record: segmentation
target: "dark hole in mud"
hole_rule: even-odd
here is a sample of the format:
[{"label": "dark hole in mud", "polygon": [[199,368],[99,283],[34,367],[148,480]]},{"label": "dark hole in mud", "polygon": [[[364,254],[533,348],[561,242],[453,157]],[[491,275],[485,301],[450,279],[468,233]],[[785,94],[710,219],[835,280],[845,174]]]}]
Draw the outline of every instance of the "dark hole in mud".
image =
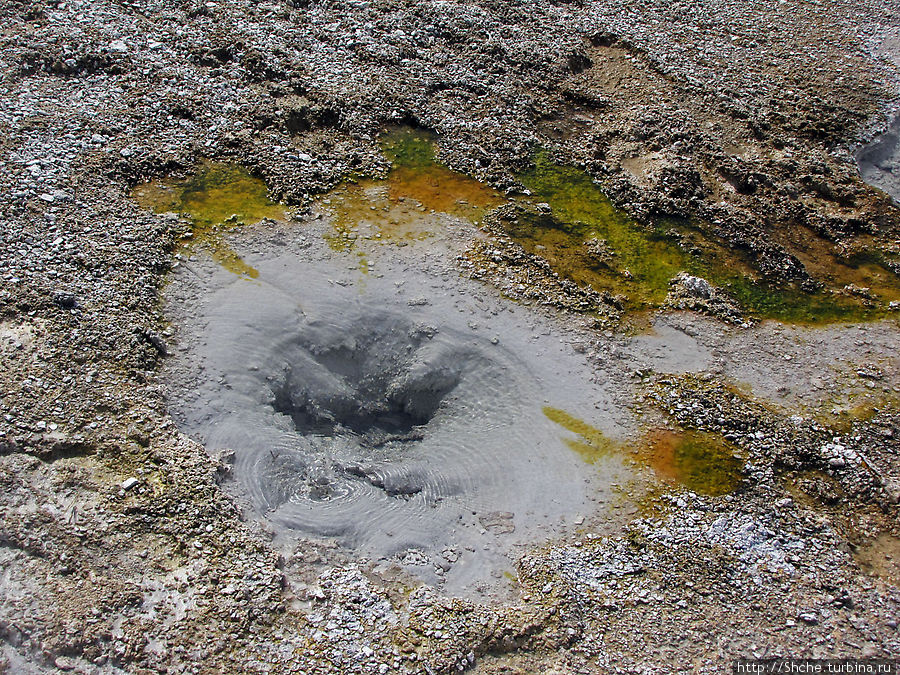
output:
[{"label": "dark hole in mud", "polygon": [[310,386],[303,369],[289,371],[283,384],[273,392],[275,410],[290,417],[298,433],[328,436],[351,433],[361,436],[370,445],[381,445],[389,441],[420,440],[423,434],[421,427],[429,423],[445,398],[459,383],[460,373],[446,368],[423,373],[411,381],[394,387],[385,373],[367,372],[364,368],[365,362],[342,347],[325,353],[319,363],[327,369],[341,385],[337,390],[321,390]]},{"label": "dark hole in mud", "polygon": [[592,61],[585,54],[578,52],[573,52],[568,56],[567,63],[569,70],[574,74],[578,74],[593,66]]},{"label": "dark hole in mud", "polygon": [[295,429],[299,434],[329,437],[354,435],[363,446],[378,447],[390,442],[421,440],[429,423],[435,416],[443,403],[460,382],[466,359],[464,353],[449,362],[422,357],[419,350],[430,338],[429,330],[418,331],[386,318],[373,318],[370,325],[356,333],[348,332],[336,337],[332,331],[319,332],[314,329],[300,338],[295,358],[272,387],[274,410],[291,418]]}]

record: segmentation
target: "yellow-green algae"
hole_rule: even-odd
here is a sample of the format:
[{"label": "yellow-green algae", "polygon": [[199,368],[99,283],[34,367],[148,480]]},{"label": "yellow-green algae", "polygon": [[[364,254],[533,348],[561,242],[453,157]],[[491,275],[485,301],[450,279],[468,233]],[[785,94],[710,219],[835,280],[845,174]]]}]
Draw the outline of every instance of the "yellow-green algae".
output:
[{"label": "yellow-green algae", "polygon": [[546,417],[577,437],[563,436],[563,442],[587,463],[592,464],[603,458],[616,454],[628,454],[641,463],[652,468],[660,479],[674,482],[696,492],[713,496],[723,495],[735,491],[742,481],[741,462],[734,454],[734,448],[718,435],[692,430],[648,430],[638,443],[621,442],[610,439],[599,429],[561,409],[548,406],[542,409]]},{"label": "yellow-green algae", "polygon": [[332,249],[340,251],[350,251],[360,239],[395,242],[408,242],[432,237],[433,219],[425,218],[423,214],[436,213],[449,214],[473,222],[482,217],[485,211],[503,203],[503,197],[490,187],[472,178],[449,169],[435,159],[436,136],[412,129],[398,129],[384,135],[381,142],[382,150],[392,166],[385,179],[361,179],[346,182],[327,195],[323,203],[333,211],[333,231],[326,236]]},{"label": "yellow-green algae", "polygon": [[[539,153],[531,170],[521,175],[520,179],[532,194],[532,201],[548,203],[552,210],[552,217],[538,217],[529,222],[519,221],[510,234],[528,250],[546,258],[558,273],[578,283],[589,285],[598,290],[627,296],[626,306],[634,310],[661,303],[666,294],[669,280],[688,265],[687,255],[660,230],[646,230],[613,205],[587,173],[578,169],[554,164],[545,153]],[[593,240],[601,249],[609,250],[610,256],[600,256],[590,253],[586,244]]]},{"label": "yellow-green algae", "polygon": [[624,306],[631,311],[658,307],[668,292],[668,281],[681,270],[700,276],[731,293],[748,313],[759,318],[772,318],[788,322],[812,324],[875,319],[885,316],[887,303],[900,299],[900,278],[891,271],[883,255],[871,249],[842,256],[832,244],[807,231],[794,242],[783,242],[806,266],[812,277],[823,284],[822,290],[811,292],[790,284],[775,285],[759,278],[747,255],[703,234],[693,223],[663,218],[650,227],[641,225],[615,207],[585,171],[553,163],[545,152],[537,153],[533,168],[519,176],[535,203],[546,202],[551,208],[552,214],[526,214],[507,225],[509,234],[530,252],[544,257],[559,274],[577,283],[624,297]]},{"label": "yellow-green algae", "polygon": [[723,495],[734,491],[742,481],[741,461],[735,457],[733,448],[718,435],[692,430],[675,431],[665,430],[656,430],[649,433],[645,439],[642,450],[645,460],[661,478],[674,481],[695,492],[713,496]]},{"label": "yellow-green algae", "polygon": [[[705,278],[730,293],[751,316],[808,324],[878,319],[887,315],[887,303],[900,300],[900,278],[890,268],[895,263],[868,241],[852,252],[839,251],[833,244],[800,227],[778,229],[779,242],[800,259],[823,290],[811,292],[790,284],[775,285],[760,278],[748,255],[705,234],[702,228],[685,221],[662,219],[650,226],[640,225],[612,203],[584,170],[554,164],[544,152],[536,154],[533,168],[519,176],[532,195],[529,201],[549,203],[551,214],[524,210],[519,218],[506,224],[509,234],[531,252],[545,258],[559,274],[579,284],[621,297],[627,310],[636,311],[658,308],[667,294],[669,280],[682,270]],[[488,210],[507,201],[486,184],[447,168],[435,158],[436,136],[403,127],[382,136],[382,149],[392,166],[385,179],[349,180],[322,200],[334,212],[333,231],[327,236],[330,247],[339,251],[351,251],[359,239],[400,243],[429,238],[434,221],[422,215],[433,212],[449,214],[475,222]],[[284,218],[284,208],[268,199],[265,184],[238,166],[211,162],[187,179],[161,179],[136,187],[133,194],[141,204],[156,211],[177,211],[191,217],[192,233],[182,246],[189,250],[198,246],[206,247],[225,268],[241,276],[258,276],[225,242],[223,233],[232,227],[266,218]],[[366,256],[358,250],[360,271],[369,271]]]},{"label": "yellow-green algae", "polygon": [[619,444],[605,436],[602,431],[558,408],[545,406],[542,411],[548,419],[577,436],[578,438],[564,437],[563,441],[571,449],[580,455],[585,462],[593,464],[599,459],[611,455],[619,449]]},{"label": "yellow-green algae", "polygon": [[[695,237],[692,242],[698,254],[692,273],[704,275],[713,283],[726,289],[750,313],[761,318],[771,318],[797,324],[817,324],[880,319],[888,314],[887,304],[900,298],[900,278],[890,270],[883,255],[871,248],[851,254],[843,254],[832,244],[806,229],[782,228],[781,243],[802,262],[810,276],[823,285],[820,291],[805,291],[796,284],[775,285],[759,279],[746,254],[728,248],[716,241]],[[786,232],[794,232],[793,237],[787,237]]]},{"label": "yellow-green algae", "polygon": [[851,396],[844,400],[830,399],[809,411],[814,419],[840,433],[849,433],[853,428],[855,424],[869,421],[885,409],[895,409],[900,407],[900,398],[897,394],[868,390]]},{"label": "yellow-green algae", "polygon": [[175,212],[186,215],[191,221],[191,233],[182,243],[182,248],[189,250],[199,247],[207,249],[213,258],[226,269],[238,275],[253,278],[258,277],[258,272],[246,263],[225,243],[225,233],[236,226],[257,222],[265,218],[280,219],[285,218],[285,208],[269,199],[265,183],[237,165],[222,163],[206,163],[194,174],[186,178],[157,179],[135,187],[133,195],[139,204],[158,213]]}]

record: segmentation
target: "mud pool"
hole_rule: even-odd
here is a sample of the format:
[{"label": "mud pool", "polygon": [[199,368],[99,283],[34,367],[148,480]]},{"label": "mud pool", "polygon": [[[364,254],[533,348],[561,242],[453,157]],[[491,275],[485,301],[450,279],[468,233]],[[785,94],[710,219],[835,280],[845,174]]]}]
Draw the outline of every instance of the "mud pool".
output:
[{"label": "mud pool", "polygon": [[[566,444],[567,432],[541,413],[544,406],[562,407],[594,422],[609,438],[622,439],[634,426],[634,419],[594,377],[586,358],[573,349],[560,327],[526,309],[494,298],[475,282],[462,279],[430,241],[402,247],[368,242],[369,273],[360,272],[354,252],[333,250],[325,237],[333,223],[315,218],[275,234],[258,231],[259,243],[241,247],[242,255],[260,273],[254,281],[239,277],[201,257],[182,264],[168,290],[170,311],[182,329],[179,354],[167,367],[173,416],[184,430],[233,463],[234,486],[251,513],[267,522],[286,546],[300,538],[327,538],[373,559],[397,562],[417,577],[459,594],[478,593],[513,568],[510,556],[516,547],[570,534],[587,519],[615,522],[616,485],[628,481],[629,473],[618,456],[588,464]],[[450,233],[462,227],[461,219],[431,214],[433,228]],[[269,250],[265,255],[242,254],[254,248]]]}]

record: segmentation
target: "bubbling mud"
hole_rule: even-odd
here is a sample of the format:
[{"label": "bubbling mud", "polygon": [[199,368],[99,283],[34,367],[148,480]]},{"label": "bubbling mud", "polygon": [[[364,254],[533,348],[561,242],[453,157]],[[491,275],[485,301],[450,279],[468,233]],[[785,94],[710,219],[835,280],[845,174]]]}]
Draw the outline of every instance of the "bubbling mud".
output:
[{"label": "bubbling mud", "polygon": [[593,382],[590,364],[565,340],[565,332],[550,319],[486,294],[477,282],[460,278],[445,254],[430,254],[428,241],[404,247],[373,244],[367,253],[377,271],[363,275],[352,263],[352,252],[335,252],[315,227],[330,228],[328,222],[310,221],[297,245],[256,245],[268,255],[245,256],[259,273],[257,280],[240,279],[207,261],[191,263],[192,273],[176,274],[168,288],[169,313],[181,327],[179,355],[167,364],[171,411],[179,426],[215,453],[232,453],[233,493],[284,542],[325,538],[354,553],[403,566],[411,573],[452,593],[477,595],[511,570],[516,548],[571,534],[586,518],[612,519],[602,503],[616,500],[613,484],[627,482],[630,472],[616,456],[588,465],[560,438],[559,427],[542,413],[543,406],[556,405],[596,421],[611,438],[621,438],[632,430],[635,422],[604,385]]}]

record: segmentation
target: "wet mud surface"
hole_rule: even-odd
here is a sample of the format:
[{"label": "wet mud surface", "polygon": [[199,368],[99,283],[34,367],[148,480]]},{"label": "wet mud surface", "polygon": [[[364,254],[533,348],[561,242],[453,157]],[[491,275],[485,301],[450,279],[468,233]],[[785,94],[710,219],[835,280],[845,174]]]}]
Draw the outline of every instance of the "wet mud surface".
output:
[{"label": "wet mud surface", "polygon": [[[635,420],[596,379],[585,356],[574,351],[561,324],[495,298],[480,284],[462,279],[431,240],[400,247],[388,242],[370,241],[365,274],[356,267],[356,251],[333,251],[329,239],[334,222],[312,219],[294,223],[276,248],[260,233],[252,248],[277,252],[245,257],[260,274],[251,281],[199,262],[176,275],[166,292],[169,314],[178,326],[179,353],[164,369],[175,422],[214,453],[233,452],[231,471],[237,490],[280,535],[330,536],[351,551],[386,560],[396,560],[455,595],[487,590],[514,567],[513,547],[566,536],[588,517],[621,523],[621,517],[604,511],[604,504],[617,499],[610,486],[628,481],[629,472],[613,457],[589,466],[563,443],[565,432],[540,412],[550,404],[599,421],[608,436],[619,439],[635,428]],[[472,228],[454,217],[419,214],[423,229],[457,231]]]}]

